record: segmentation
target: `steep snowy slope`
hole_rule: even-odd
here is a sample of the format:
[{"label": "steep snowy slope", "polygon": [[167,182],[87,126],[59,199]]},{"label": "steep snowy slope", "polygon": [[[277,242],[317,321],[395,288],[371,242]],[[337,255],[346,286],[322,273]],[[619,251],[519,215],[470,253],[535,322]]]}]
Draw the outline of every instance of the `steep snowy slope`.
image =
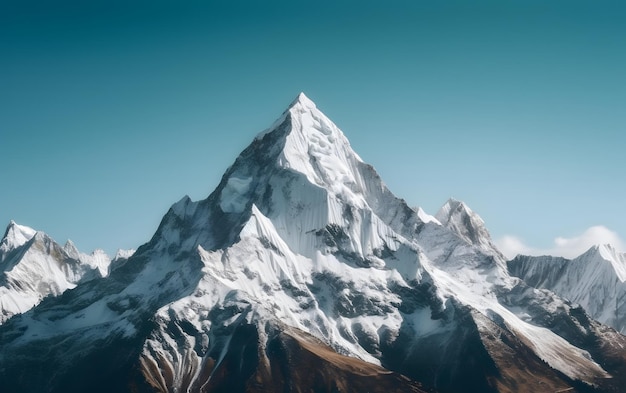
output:
[{"label": "steep snowy slope", "polygon": [[14,315],[25,312],[40,302],[44,298],[48,296],[58,296],[66,290],[74,287],[80,282],[107,276],[110,259],[102,250],[96,250],[90,255],[80,253],[70,240],[62,247],[43,232],[39,232],[11,221],[7,228],[4,236],[0,242],[0,325]]},{"label": "steep snowy slope", "polygon": [[584,312],[547,291],[539,291],[508,275],[505,260],[492,244],[482,220],[461,202],[449,200],[435,217],[413,209],[390,192],[373,169],[353,151],[344,134],[301,93],[271,128],[258,135],[226,172],[216,190],[205,200],[193,202],[187,196],[171,207],[152,239],[102,280],[92,280],[49,300],[0,327],[0,387],[7,391],[345,391],[360,391],[366,382],[371,391],[419,391],[418,380],[428,388],[446,392],[488,392],[555,391],[565,389],[612,391],[626,381],[626,338],[589,319]]},{"label": "steep snowy slope", "polygon": [[522,278],[531,286],[550,290],[574,303],[578,303],[595,319],[614,328],[624,334],[626,329],[626,254],[619,253],[611,245],[599,245],[591,248],[586,252],[575,259],[569,260],[564,258],[547,256],[538,257],[526,256],[518,256],[507,264],[512,275]]}]

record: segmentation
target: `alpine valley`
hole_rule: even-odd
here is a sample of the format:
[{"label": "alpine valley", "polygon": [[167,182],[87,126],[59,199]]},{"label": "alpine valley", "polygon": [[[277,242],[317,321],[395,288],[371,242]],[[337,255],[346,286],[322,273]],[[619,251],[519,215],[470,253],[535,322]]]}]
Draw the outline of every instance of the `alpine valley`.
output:
[{"label": "alpine valley", "polygon": [[[270,128],[258,135],[228,169],[214,192],[201,202],[185,197],[171,207],[150,241],[132,252],[121,253],[113,262],[102,254],[83,255],[70,243],[62,247],[42,233],[11,223],[0,245],[2,324],[0,328],[0,391],[4,393],[49,392],[623,392],[626,385],[626,337],[590,317],[567,288],[579,284],[558,278],[567,270],[550,273],[523,259],[508,263],[494,245],[482,219],[462,202],[450,199],[433,217],[392,194],[375,171],[354,152],[344,134],[302,93]],[[616,321],[592,309],[592,315],[623,330],[623,321]],[[528,282],[509,274],[508,267]]]}]

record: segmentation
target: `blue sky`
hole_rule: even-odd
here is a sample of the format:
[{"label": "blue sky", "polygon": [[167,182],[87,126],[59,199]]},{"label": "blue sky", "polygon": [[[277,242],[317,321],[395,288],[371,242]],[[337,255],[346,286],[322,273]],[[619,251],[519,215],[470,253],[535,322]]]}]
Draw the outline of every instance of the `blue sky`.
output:
[{"label": "blue sky", "polygon": [[183,4],[161,1],[40,1],[0,2],[0,223],[13,220],[46,232],[61,243],[70,237],[81,250],[131,248],[149,240],[168,207],[187,193],[194,199],[204,199],[217,184],[223,172],[259,131],[270,125],[301,90],[344,131],[356,151],[377,169],[393,193],[433,214],[450,196],[461,199],[482,216],[493,236],[523,250],[560,252],[555,238],[621,242],[619,235],[626,236],[625,180],[626,76],[626,7],[618,1],[396,1],[388,3],[355,1],[190,1]]}]

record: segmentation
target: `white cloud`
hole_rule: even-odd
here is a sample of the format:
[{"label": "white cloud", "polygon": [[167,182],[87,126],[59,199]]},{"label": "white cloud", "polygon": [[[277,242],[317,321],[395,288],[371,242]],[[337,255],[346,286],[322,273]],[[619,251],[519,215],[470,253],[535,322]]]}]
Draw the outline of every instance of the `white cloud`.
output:
[{"label": "white cloud", "polygon": [[584,231],[581,235],[570,238],[560,237],[555,238],[553,247],[548,249],[535,248],[525,244],[521,238],[510,235],[506,235],[496,240],[495,243],[502,253],[508,258],[513,258],[516,254],[531,255],[546,255],[561,256],[567,258],[574,258],[582,254],[594,245],[603,244],[610,244],[618,250],[622,251],[626,249],[625,244],[618,234],[603,226],[593,226]]}]

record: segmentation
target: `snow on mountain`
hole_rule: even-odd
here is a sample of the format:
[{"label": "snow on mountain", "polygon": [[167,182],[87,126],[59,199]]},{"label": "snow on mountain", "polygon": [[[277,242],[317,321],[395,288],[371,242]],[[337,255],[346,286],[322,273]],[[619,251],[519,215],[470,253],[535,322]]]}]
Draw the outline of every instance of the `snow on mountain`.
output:
[{"label": "snow on mountain", "polygon": [[441,225],[441,223],[433,216],[425,212],[421,207],[414,208],[414,209],[417,213],[418,217],[424,222],[430,222],[435,223]]},{"label": "snow on mountain", "polygon": [[35,235],[36,231],[28,227],[20,225],[11,220],[0,243],[0,262],[3,262],[7,258],[7,254],[28,242],[31,238]]},{"label": "snow on mountain", "polygon": [[112,261],[113,264],[116,261],[125,260],[129,259],[136,251],[135,249],[118,249]]},{"label": "snow on mountain", "polygon": [[474,213],[464,202],[451,198],[440,208],[435,217],[441,224],[450,229],[466,241],[472,244],[481,245],[489,249],[494,248],[489,234],[481,217]]},{"label": "snow on mountain", "polygon": [[581,305],[593,318],[616,329],[622,333],[626,333],[626,254],[620,253],[610,245],[598,245],[592,247],[585,253],[571,260],[559,257],[544,256],[540,257],[524,256],[518,256],[508,263],[511,274],[520,277],[533,287],[549,289],[559,295]]},{"label": "snow on mountain", "polygon": [[[388,382],[397,391],[419,390],[408,382],[417,381],[438,392],[549,391],[592,386],[607,392],[626,381],[626,338],[592,320],[580,309],[548,291],[537,290],[508,274],[505,259],[492,244],[482,219],[461,201],[449,200],[434,217],[412,208],[389,191],[372,166],[365,163],[352,149],[346,136],[302,93],[273,125],[255,138],[228,169],[214,192],[207,199],[195,202],[185,197],[171,207],[151,240],[113,269],[106,279],[89,281],[0,326],[0,386],[25,391],[280,391],[349,389],[368,375],[379,380],[367,387],[381,392]],[[301,355],[311,363],[297,363]]]},{"label": "snow on mountain", "polygon": [[63,248],[43,232],[38,232],[31,228],[19,225],[11,221],[0,244],[0,324],[5,322],[14,315],[23,313],[39,303],[47,296],[58,296],[66,290],[73,288],[80,282],[107,275],[110,258],[101,250],[97,250],[89,255],[80,253],[69,239]]},{"label": "snow on mountain", "polygon": [[63,247],[63,249],[70,258],[79,261],[93,270],[97,270],[100,277],[106,277],[108,274],[109,265],[111,264],[111,259],[103,250],[99,249],[94,250],[91,254],[86,254],[79,251],[71,240],[68,240]]}]

